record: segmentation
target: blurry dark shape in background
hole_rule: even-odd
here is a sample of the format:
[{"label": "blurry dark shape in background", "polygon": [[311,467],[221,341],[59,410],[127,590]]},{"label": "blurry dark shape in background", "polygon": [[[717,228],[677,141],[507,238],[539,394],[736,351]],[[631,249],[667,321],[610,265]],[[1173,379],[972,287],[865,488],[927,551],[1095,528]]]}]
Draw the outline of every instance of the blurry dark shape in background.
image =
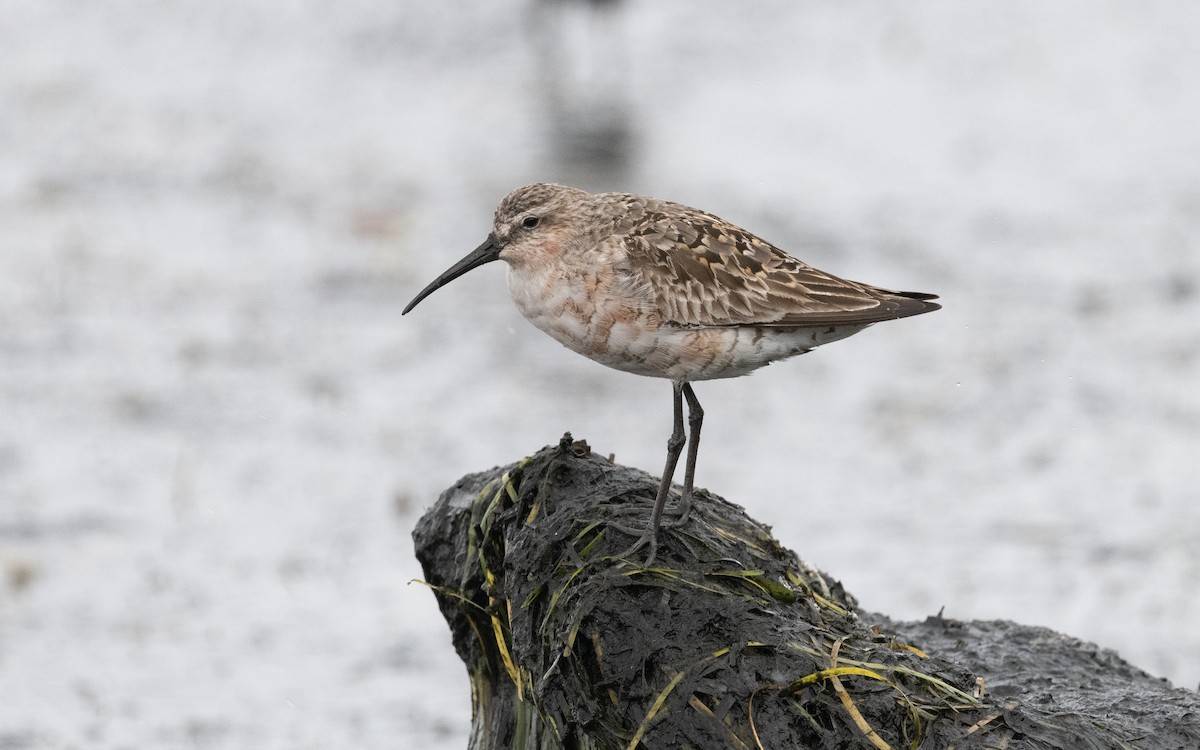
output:
[{"label": "blurry dark shape in background", "polygon": [[537,0],[529,10],[536,17],[530,25],[537,49],[550,155],[554,162],[552,170],[570,184],[592,191],[613,190],[628,182],[635,142],[627,83],[629,79],[629,49],[624,27],[624,4],[619,0]]}]

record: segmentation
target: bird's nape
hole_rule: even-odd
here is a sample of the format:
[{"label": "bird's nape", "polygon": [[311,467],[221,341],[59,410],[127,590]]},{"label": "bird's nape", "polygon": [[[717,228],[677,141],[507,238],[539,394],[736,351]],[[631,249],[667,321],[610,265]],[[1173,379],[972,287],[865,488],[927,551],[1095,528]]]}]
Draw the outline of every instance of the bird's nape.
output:
[{"label": "bird's nape", "polygon": [[479,266],[499,259],[499,255],[502,248],[494,233],[489,233],[487,240],[469,254],[440,275],[413,298],[403,310],[401,314],[406,314],[410,311],[420,302],[439,288]]}]

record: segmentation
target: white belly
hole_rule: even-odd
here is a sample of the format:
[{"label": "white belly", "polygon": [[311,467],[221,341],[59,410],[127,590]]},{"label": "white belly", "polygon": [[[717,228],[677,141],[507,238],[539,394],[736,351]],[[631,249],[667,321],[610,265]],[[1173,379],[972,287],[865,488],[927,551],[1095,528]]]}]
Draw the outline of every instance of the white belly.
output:
[{"label": "white belly", "polygon": [[623,328],[615,326],[610,337],[610,347],[603,355],[591,357],[615,369],[638,374],[688,382],[741,376],[776,361],[805,353],[818,346],[856,333],[864,327],[787,330],[747,327],[713,328],[683,328],[663,326],[652,329]]}]

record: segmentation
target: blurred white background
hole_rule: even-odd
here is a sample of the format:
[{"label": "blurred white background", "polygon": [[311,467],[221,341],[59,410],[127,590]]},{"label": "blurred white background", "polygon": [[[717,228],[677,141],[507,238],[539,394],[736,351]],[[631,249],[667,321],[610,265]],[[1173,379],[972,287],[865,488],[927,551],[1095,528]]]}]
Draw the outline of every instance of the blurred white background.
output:
[{"label": "blurred white background", "polygon": [[620,461],[658,472],[670,426],[670,385],[608,370],[566,351],[523,321],[509,303],[500,263],[469,274],[399,318],[411,295],[485,237],[496,201],[512,187],[537,180],[644,193],[696,205],[743,225],[823,269],[875,284],[941,293],[944,311],[883,326],[747,378],[697,386],[707,415],[697,483],[746,506],[804,558],[842,579],[866,608],[899,617],[1003,618],[1044,625],[1114,648],[1137,665],[1191,689],[1200,681],[1200,71],[1200,5],[1097,0],[889,3],[614,1],[608,3],[183,0],[96,3],[9,0],[0,11],[0,748],[464,748],[470,693],[431,593],[419,585],[409,534],[417,516],[462,474],[517,460],[569,430]]}]

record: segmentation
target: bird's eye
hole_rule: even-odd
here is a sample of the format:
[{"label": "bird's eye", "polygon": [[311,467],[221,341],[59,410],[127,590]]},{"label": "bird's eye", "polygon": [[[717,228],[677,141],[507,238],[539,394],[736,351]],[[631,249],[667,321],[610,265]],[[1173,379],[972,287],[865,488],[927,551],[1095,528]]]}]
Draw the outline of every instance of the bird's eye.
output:
[{"label": "bird's eye", "polygon": [[540,219],[536,216],[528,216],[522,221],[522,225],[526,228],[532,228],[536,227],[539,223]]}]

